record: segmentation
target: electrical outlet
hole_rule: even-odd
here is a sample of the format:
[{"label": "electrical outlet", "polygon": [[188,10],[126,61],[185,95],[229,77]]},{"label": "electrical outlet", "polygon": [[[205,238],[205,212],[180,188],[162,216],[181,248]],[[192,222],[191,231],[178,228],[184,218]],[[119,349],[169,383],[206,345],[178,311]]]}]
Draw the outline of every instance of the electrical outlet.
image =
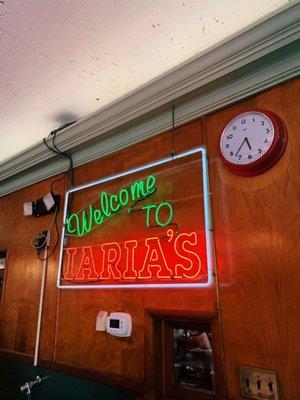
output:
[{"label": "electrical outlet", "polygon": [[275,371],[271,371],[244,366],[239,366],[240,383],[241,395],[242,397],[260,400],[272,399],[273,400],[279,400],[278,381],[277,374]]},{"label": "electrical outlet", "polygon": [[41,250],[45,249],[46,245],[48,248],[50,245],[50,230],[43,230],[35,239],[34,246],[36,250]]},{"label": "electrical outlet", "polygon": [[36,250],[43,250],[46,246],[47,242],[46,237],[47,239],[47,231],[42,231],[35,239],[34,246]]}]

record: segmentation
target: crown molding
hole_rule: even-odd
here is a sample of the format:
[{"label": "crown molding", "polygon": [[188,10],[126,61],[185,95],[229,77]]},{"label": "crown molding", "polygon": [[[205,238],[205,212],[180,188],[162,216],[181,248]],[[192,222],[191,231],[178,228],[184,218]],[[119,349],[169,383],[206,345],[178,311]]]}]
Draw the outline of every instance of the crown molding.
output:
[{"label": "crown molding", "polygon": [[261,60],[250,64],[240,72],[239,77],[227,77],[225,82],[217,84],[215,88],[211,89],[192,99],[184,102],[176,107],[176,125],[180,126],[188,122],[239,101],[259,93],[267,89],[275,86],[292,79],[300,75],[300,39],[282,49],[271,54],[269,61],[266,56]]},{"label": "crown molding", "polygon": [[[277,61],[264,65],[259,68],[252,65],[247,72],[234,79],[230,79],[205,92],[191,100],[184,102],[176,107],[175,120],[175,125],[178,126],[235,102],[243,99],[248,96],[259,92],[293,78],[299,74],[300,70],[300,39],[295,45],[299,50],[290,49],[291,55],[284,51]],[[88,162],[105,156],[126,147],[147,139],[172,128],[172,114],[171,110],[166,110],[158,115],[138,124],[131,128],[126,129],[105,138],[94,143],[89,144],[84,147],[73,152],[73,156],[74,166],[79,166]],[[56,157],[46,163],[24,171],[0,183],[0,195],[2,196],[57,174],[68,169],[68,163],[64,158]]]},{"label": "crown molding", "polygon": [[[111,153],[172,128],[172,120],[170,105],[176,105],[175,125],[178,126],[204,115],[299,75],[300,70],[299,53],[300,25],[298,16],[300,12],[300,3],[297,2],[224,42],[217,46],[172,70],[134,92],[83,120],[65,129],[57,135],[57,144],[63,151],[72,150],[76,166]],[[68,164],[48,150],[41,142],[14,157],[0,164],[0,195],[3,195],[63,171]]]}]

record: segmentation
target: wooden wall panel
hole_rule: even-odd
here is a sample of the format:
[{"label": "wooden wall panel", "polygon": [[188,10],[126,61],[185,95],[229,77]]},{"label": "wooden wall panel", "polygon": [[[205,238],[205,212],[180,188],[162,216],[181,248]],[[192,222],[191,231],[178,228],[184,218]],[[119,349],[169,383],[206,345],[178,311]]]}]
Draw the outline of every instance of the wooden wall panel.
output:
[{"label": "wooden wall panel", "polygon": [[[49,189],[49,182],[42,182],[0,199],[0,248],[9,248],[9,254],[1,319],[0,340],[0,348],[27,354],[33,354],[34,350],[41,275],[41,264],[31,246],[31,238],[49,227],[52,216],[46,216],[41,219],[23,217],[23,202],[36,199],[44,195]],[[48,329],[42,332],[46,343],[45,354],[47,358],[52,359],[55,320],[55,310],[51,303],[55,304],[57,294],[55,288],[50,282],[53,278],[53,274],[56,269],[57,260],[52,256],[49,260],[46,289],[45,313],[43,323]],[[62,217],[59,213],[58,220]]]},{"label": "wooden wall panel", "polygon": [[[144,332],[148,335],[147,316],[144,309],[163,308],[178,309],[215,310],[215,298],[213,289],[201,291],[169,290],[131,290],[81,291],[71,290],[58,292],[56,288],[57,252],[49,259],[48,264],[41,336],[40,356],[45,360],[54,361],[63,364],[120,375],[124,377],[144,381],[144,359],[145,347]],[[30,245],[31,237],[49,226],[52,216],[40,218],[26,218],[22,216],[22,205],[24,201],[35,200],[49,191],[52,178],[0,199],[1,207],[1,234],[0,248],[10,248],[10,257],[3,307],[0,348],[8,350],[33,355],[34,349],[41,272],[41,265]],[[74,184],[76,185],[169,155],[174,149],[178,152],[204,142],[204,136],[201,121],[196,121],[186,126],[179,128],[125,150],[75,169],[74,174]],[[117,310],[130,312],[133,316],[133,336],[128,339],[119,339],[95,331],[96,316],[99,310],[113,311]],[[63,181],[54,184],[55,193],[63,194],[64,186]],[[12,233],[16,231],[16,225],[18,233],[17,240],[13,240]],[[61,224],[61,212],[57,218]],[[57,239],[53,235],[52,244]]]},{"label": "wooden wall panel", "polygon": [[[164,289],[130,290],[66,290],[58,292],[56,288],[57,254],[49,259],[47,275],[41,342],[41,357],[46,360],[122,377],[137,383],[145,381],[152,386],[151,370],[144,365],[150,365],[152,344],[151,321],[145,310],[163,308],[175,310],[222,311],[226,372],[231,400],[240,400],[238,382],[238,364],[278,370],[283,400],[294,400],[300,397],[295,381],[299,368],[299,329],[299,282],[298,263],[299,255],[299,158],[297,154],[300,148],[299,115],[295,111],[294,103],[299,95],[299,81],[293,81],[182,127],[107,157],[77,168],[74,173],[74,184],[76,185],[169,155],[174,147],[177,152],[207,142],[210,156],[213,215],[215,228],[220,300],[218,305],[215,289],[169,290]],[[9,259],[1,319],[0,349],[33,355],[40,285],[41,266],[30,246],[31,237],[49,226],[51,216],[36,219],[22,217],[22,202],[40,197],[49,190],[52,178],[0,199],[0,248],[10,248]],[[223,127],[233,115],[253,107],[265,108],[279,114],[286,123],[290,140],[283,158],[269,172],[254,178],[241,178],[230,173],[221,163],[217,153],[219,135]],[[98,310],[130,312],[133,316],[133,336],[127,339],[120,339],[94,331]],[[64,190],[63,181],[55,185],[55,192],[62,194]],[[61,223],[61,212],[57,219]]]},{"label": "wooden wall panel", "polygon": [[[299,101],[300,81],[293,81],[209,116],[206,120],[206,127],[210,157],[213,211],[216,234],[216,246],[218,261],[220,268],[219,278],[228,383],[231,399],[239,399],[238,374],[238,364],[278,370],[282,400],[292,400],[300,398],[300,388],[296,383],[300,368],[300,350],[299,329],[300,325],[299,270],[299,237],[300,159],[297,155],[300,151],[300,115],[295,106]],[[284,156],[273,168],[260,176],[249,178],[240,177],[231,173],[223,166],[217,153],[219,136],[223,128],[230,119],[237,114],[253,108],[271,110],[279,115],[286,124],[288,131],[288,144]]]},{"label": "wooden wall panel", "polygon": [[[214,290],[198,291],[150,289],[147,290],[125,290],[85,291],[69,290],[60,292],[58,320],[57,343],[55,354],[56,361],[68,364],[119,374],[125,377],[144,380],[144,353],[145,309],[156,308],[215,310]],[[111,157],[93,162],[87,167],[78,168],[75,172],[75,180],[78,184],[158,159],[170,154],[174,145],[177,151],[181,151],[192,146],[198,145],[203,139],[200,122],[196,121],[188,126],[178,129],[173,132],[164,134],[119,153]],[[129,312],[133,317],[133,333],[130,339],[118,339],[95,331],[95,323],[97,314],[99,310]]]}]

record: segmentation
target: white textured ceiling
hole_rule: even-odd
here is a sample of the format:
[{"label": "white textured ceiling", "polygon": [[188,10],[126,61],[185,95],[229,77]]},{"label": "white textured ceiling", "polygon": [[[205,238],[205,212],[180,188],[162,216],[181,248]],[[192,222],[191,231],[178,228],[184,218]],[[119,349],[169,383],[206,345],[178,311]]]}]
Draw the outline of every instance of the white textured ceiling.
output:
[{"label": "white textured ceiling", "polygon": [[38,142],[57,126],[69,121],[83,118],[143,85],[181,63],[213,46],[289,3],[289,0],[151,0],[0,0],[0,113],[0,163]]}]

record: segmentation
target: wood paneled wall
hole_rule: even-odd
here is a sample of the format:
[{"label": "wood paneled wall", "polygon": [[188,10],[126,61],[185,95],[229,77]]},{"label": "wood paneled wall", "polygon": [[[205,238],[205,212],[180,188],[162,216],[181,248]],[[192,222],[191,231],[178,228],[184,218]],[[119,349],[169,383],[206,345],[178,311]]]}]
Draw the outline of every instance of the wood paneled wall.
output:
[{"label": "wood paneled wall", "polygon": [[[299,305],[299,237],[300,159],[297,154],[300,150],[300,119],[295,106],[300,90],[299,81],[292,81],[285,84],[177,129],[100,160],[75,168],[74,179],[76,185],[171,154],[173,140],[177,152],[201,144],[207,144],[210,157],[210,169],[219,287],[193,290],[173,289],[146,290],[58,291],[56,287],[57,254],[49,259],[48,265],[41,342],[41,358],[58,364],[78,367],[122,378],[125,386],[142,387],[146,380],[151,388],[148,364],[151,357],[149,350],[151,343],[151,321],[144,310],[159,308],[178,310],[219,311],[222,319],[225,367],[230,399],[239,399],[238,364],[278,370],[282,399],[293,400],[300,398],[300,390],[296,382],[300,370]],[[41,265],[30,246],[31,236],[48,227],[52,216],[34,219],[22,217],[22,203],[40,197],[49,190],[52,178],[24,189],[0,199],[0,248],[9,248],[9,260],[1,315],[0,348],[6,351],[32,355],[34,348],[41,273]],[[233,175],[222,165],[217,153],[219,133],[231,117],[250,108],[268,109],[278,114],[286,123],[289,139],[285,155],[270,171],[253,178],[244,178]],[[95,332],[96,315],[100,309],[110,311],[118,310],[132,313],[134,322],[133,335],[125,340]],[[64,185],[61,180],[55,187],[55,192],[63,195]],[[58,217],[61,222],[61,212]]]},{"label": "wood paneled wall", "polygon": [[[209,116],[206,120],[206,127],[210,157],[213,213],[214,217],[216,246],[219,265],[221,269],[219,274],[220,298],[223,322],[226,367],[229,390],[232,399],[238,398],[238,364],[255,366],[278,371],[280,381],[281,399],[292,400],[300,398],[300,387],[294,382],[300,377],[300,289],[299,285],[300,241],[300,210],[299,206],[300,192],[300,158],[297,154],[300,150],[300,115],[299,111],[300,89],[299,79],[273,89]],[[221,128],[236,114],[252,108],[259,108],[273,111],[281,117],[285,123],[288,131],[288,145],[284,155],[273,168],[261,175],[251,178],[238,177],[227,171],[221,163],[217,153],[218,137]]]}]

